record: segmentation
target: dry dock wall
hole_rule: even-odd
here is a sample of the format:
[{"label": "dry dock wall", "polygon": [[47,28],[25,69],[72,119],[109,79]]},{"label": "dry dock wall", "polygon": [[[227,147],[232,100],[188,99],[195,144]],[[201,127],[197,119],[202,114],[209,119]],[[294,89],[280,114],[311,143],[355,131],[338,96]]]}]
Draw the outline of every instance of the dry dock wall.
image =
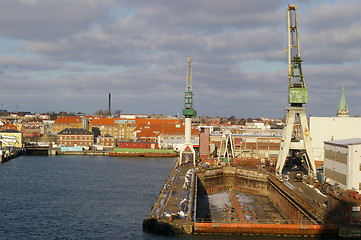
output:
[{"label": "dry dock wall", "polygon": [[206,191],[209,194],[228,189],[231,187],[232,189],[244,192],[260,195],[267,196],[268,194],[268,184],[267,175],[250,170],[239,169],[234,167],[218,167],[220,168],[208,169],[204,169],[197,172],[197,176],[199,180],[199,182]]},{"label": "dry dock wall", "polygon": [[269,184],[268,197],[272,202],[273,204],[290,223],[299,223],[301,222],[305,224],[325,224],[325,220],[327,220],[327,214],[321,211],[318,206],[312,205],[306,201],[297,194],[287,187],[279,180],[272,176],[268,176]]}]

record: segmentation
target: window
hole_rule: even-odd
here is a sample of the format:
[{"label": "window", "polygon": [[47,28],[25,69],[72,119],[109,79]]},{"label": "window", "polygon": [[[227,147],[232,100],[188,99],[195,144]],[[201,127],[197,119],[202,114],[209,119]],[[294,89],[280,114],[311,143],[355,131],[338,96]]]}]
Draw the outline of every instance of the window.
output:
[{"label": "window", "polygon": [[358,208],[358,211],[352,211],[352,217],[353,219],[357,219],[357,221],[360,217],[360,211]]}]

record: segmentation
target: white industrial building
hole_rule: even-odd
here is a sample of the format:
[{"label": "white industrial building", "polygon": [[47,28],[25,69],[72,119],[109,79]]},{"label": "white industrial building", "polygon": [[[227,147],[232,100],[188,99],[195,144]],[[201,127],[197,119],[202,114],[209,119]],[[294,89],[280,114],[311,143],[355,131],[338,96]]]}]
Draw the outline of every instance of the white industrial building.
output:
[{"label": "white industrial building", "polygon": [[317,163],[318,161],[323,162],[324,160],[324,141],[331,141],[345,139],[357,138],[361,138],[361,117],[349,117],[349,113],[348,106],[345,95],[344,87],[342,87],[341,92],[340,101],[336,113],[336,117],[310,117],[310,134],[312,145],[314,159]]},{"label": "white industrial building", "polygon": [[332,185],[338,184],[341,188],[345,190],[352,189],[357,191],[361,194],[361,138],[354,138],[352,139],[347,139],[331,141],[325,141],[324,146],[324,171],[325,177]]},{"label": "white industrial building", "polygon": [[313,154],[315,161],[323,161],[324,157],[324,141],[331,141],[344,139],[357,138],[361,138],[361,117],[310,117],[310,134],[313,152]]}]

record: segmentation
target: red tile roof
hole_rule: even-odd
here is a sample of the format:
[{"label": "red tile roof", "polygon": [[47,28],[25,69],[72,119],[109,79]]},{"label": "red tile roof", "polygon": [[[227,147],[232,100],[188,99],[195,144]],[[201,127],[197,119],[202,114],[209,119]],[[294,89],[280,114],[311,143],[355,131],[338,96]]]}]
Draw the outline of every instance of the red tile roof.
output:
[{"label": "red tile roof", "polygon": [[137,137],[141,138],[142,137],[150,138],[151,137],[156,137],[160,134],[155,133],[152,129],[148,128],[144,128],[146,129],[143,129],[139,132],[137,133]]},{"label": "red tile roof", "polygon": [[17,129],[17,127],[9,121],[7,120],[3,120],[2,123],[3,121],[3,125],[0,125],[0,130],[2,131],[8,129],[18,130]]},{"label": "red tile roof", "polygon": [[95,118],[91,120],[91,124],[94,125],[116,125],[115,120],[119,120],[120,119],[112,118]]},{"label": "red tile roof", "polygon": [[135,119],[136,123],[135,122],[136,127],[138,125],[152,125],[159,124],[163,125],[168,124],[182,124],[182,121],[178,119]]},{"label": "red tile roof", "polygon": [[54,123],[55,124],[66,124],[77,123],[81,123],[81,118],[76,116],[72,117],[61,117],[56,119]]}]

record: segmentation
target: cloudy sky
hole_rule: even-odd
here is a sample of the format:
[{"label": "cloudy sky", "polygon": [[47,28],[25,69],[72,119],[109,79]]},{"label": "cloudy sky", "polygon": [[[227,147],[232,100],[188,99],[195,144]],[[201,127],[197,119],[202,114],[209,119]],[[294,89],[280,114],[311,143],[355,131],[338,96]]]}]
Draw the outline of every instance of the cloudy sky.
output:
[{"label": "cloudy sky", "polygon": [[188,55],[193,57],[193,78],[194,106],[199,115],[249,117],[282,117],[287,106],[287,41],[286,14],[287,4],[297,4],[299,12],[300,37],[304,76],[309,92],[308,114],[314,116],[334,116],[340,97],[341,87],[344,86],[351,116],[361,115],[361,19],[359,13],[361,1],[357,0],[297,0],[182,0],[176,1],[158,0],[0,0],[0,104],[3,109],[36,112],[60,111],[92,113],[100,109],[108,109],[108,93],[112,93],[112,110],[120,109],[124,113],[132,113],[178,115],[183,107]]}]

